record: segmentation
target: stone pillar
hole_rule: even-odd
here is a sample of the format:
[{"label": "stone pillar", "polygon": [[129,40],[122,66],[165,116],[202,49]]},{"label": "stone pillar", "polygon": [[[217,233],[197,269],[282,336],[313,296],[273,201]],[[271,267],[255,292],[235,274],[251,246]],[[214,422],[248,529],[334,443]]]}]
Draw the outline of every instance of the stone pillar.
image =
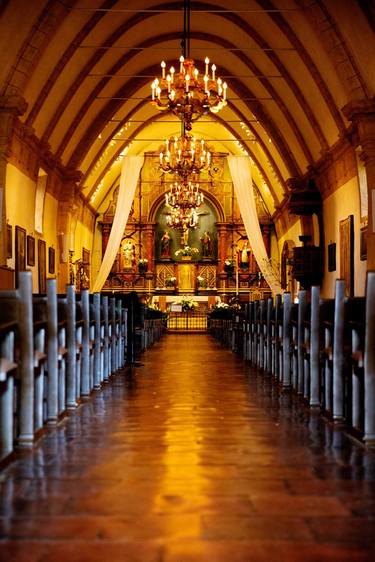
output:
[{"label": "stone pillar", "polygon": [[10,152],[10,148],[14,122],[17,116],[23,115],[27,108],[27,104],[23,98],[17,94],[13,96],[3,96],[0,100],[0,265],[6,265],[6,214],[6,170]]},{"label": "stone pillar", "polygon": [[155,229],[155,225],[152,223],[148,223],[144,225],[144,229],[146,241],[145,254],[147,254],[143,257],[146,257],[148,261],[148,271],[153,273],[154,269],[154,251]]},{"label": "stone pillar", "polygon": [[357,132],[356,145],[360,146],[362,150],[360,156],[364,163],[366,172],[368,195],[368,220],[367,243],[367,270],[375,270],[375,101],[373,97],[371,100],[363,100],[350,102],[342,110],[347,119],[353,122]]},{"label": "stone pillar", "polygon": [[224,264],[227,257],[227,251],[228,231],[228,227],[227,223],[216,223],[217,228],[218,240],[218,273],[220,274],[224,273]]}]

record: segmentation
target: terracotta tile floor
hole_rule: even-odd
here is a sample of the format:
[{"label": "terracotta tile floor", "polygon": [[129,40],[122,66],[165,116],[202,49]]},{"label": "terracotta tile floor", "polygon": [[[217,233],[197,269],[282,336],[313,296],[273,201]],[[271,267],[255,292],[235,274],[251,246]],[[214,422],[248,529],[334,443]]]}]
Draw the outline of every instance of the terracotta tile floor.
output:
[{"label": "terracotta tile floor", "polygon": [[294,562],[355,562],[375,560],[375,456],[309,413],[288,394],[280,395],[267,378],[253,372],[238,358],[205,335],[169,335],[142,357],[144,365],[135,369],[132,375],[119,375],[91,400],[44,437],[34,451],[23,454],[1,473],[0,522],[0,562],[16,562]]}]

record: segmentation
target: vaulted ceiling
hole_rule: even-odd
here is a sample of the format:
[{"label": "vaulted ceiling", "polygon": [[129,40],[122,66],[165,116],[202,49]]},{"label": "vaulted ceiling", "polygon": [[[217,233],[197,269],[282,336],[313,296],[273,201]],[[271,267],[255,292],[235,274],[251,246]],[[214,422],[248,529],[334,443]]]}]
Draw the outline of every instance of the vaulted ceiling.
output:
[{"label": "vaulted ceiling", "polygon": [[[213,0],[191,2],[190,51],[198,68],[203,68],[205,55],[216,64],[218,74],[228,82],[228,105],[218,114],[205,116],[194,125],[193,133],[206,139],[215,150],[235,154],[247,153],[252,157],[254,178],[271,213],[283,199],[288,178],[301,175],[347,133],[348,124],[341,110],[350,100],[373,97],[375,90],[375,45],[371,1],[338,0]],[[133,0],[8,0],[0,7],[0,80],[2,97],[20,95],[27,101],[27,109],[21,119],[65,166],[82,171],[81,192],[98,209],[119,178],[121,154],[134,154],[157,150],[166,137],[179,133],[180,127],[175,117],[158,112],[150,103],[151,82],[160,72],[160,61],[178,66],[183,28],[183,1]]]}]

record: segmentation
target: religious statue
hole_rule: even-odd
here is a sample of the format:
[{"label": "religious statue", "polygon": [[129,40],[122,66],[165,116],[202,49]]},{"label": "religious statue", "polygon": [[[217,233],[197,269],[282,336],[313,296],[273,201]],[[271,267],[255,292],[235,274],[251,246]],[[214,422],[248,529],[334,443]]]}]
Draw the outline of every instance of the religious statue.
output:
[{"label": "religious statue", "polygon": [[124,265],[125,268],[133,268],[135,260],[135,246],[132,240],[130,239],[126,239],[123,245],[123,249]]},{"label": "religious statue", "polygon": [[166,230],[163,235],[161,239],[161,252],[160,254],[161,258],[168,258],[170,257],[171,243],[171,238],[167,230]]},{"label": "religious statue", "polygon": [[183,226],[183,231],[181,237],[181,243],[182,247],[188,246],[189,244],[189,228],[188,228],[185,223]]},{"label": "religious statue", "polygon": [[210,234],[206,230],[201,238],[202,246],[202,257],[207,257],[211,256],[212,250],[212,244]]},{"label": "religious statue", "polygon": [[246,240],[242,249],[240,252],[240,267],[246,270],[249,266],[249,259],[250,249],[248,245],[248,241]]}]

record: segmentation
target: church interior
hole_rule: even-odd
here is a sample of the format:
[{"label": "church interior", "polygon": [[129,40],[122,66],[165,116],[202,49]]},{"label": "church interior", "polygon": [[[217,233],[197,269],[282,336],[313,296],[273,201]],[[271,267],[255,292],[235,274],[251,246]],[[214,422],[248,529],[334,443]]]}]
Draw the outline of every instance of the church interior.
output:
[{"label": "church interior", "polygon": [[374,560],[375,542],[371,528],[375,512],[375,9],[373,0],[85,0],[2,0],[0,8],[0,560],[18,562],[120,560],[124,562],[319,561]]}]

